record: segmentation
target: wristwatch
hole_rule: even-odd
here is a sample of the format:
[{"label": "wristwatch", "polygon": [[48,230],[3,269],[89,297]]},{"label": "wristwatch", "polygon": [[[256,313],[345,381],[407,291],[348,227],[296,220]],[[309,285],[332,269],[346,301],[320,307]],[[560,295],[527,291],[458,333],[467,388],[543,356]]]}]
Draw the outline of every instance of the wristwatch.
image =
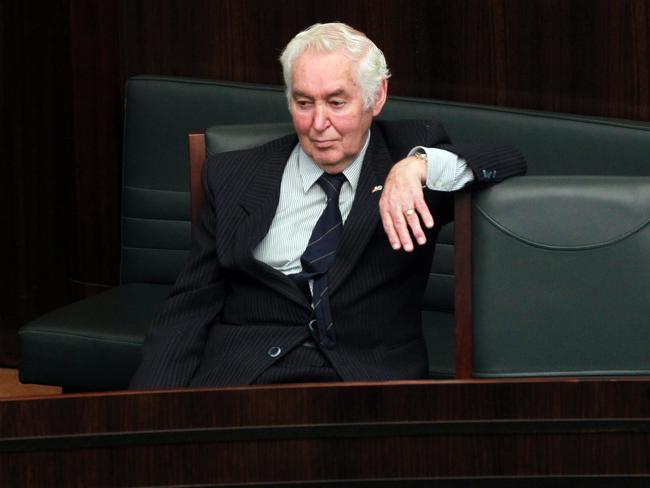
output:
[{"label": "wristwatch", "polygon": [[[424,150],[420,149],[419,149],[411,155],[425,162],[425,169],[428,174],[428,159],[427,154]],[[422,182],[422,188],[426,188],[426,177],[424,182]]]},{"label": "wristwatch", "polygon": [[423,150],[419,150],[412,155],[413,156],[425,162],[425,163],[429,161],[428,160],[426,152],[422,151]]}]

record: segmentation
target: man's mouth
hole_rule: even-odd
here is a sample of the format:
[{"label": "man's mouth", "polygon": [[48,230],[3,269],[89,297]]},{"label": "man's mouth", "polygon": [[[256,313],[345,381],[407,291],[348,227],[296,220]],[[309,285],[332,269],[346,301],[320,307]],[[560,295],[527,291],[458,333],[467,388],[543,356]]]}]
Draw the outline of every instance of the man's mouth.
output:
[{"label": "man's mouth", "polygon": [[330,146],[336,141],[330,140],[312,140],[312,144],[318,148],[325,148]]}]

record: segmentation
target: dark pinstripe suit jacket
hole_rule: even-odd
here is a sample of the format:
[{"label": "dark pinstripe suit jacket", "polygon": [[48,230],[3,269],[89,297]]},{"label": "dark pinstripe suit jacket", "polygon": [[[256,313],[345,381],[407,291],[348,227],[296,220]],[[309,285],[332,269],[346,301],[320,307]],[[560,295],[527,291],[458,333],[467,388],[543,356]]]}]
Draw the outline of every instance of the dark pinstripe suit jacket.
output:
[{"label": "dark pinstripe suit jacket", "polygon": [[[267,232],[275,213],[283,170],[297,139],[293,134],[254,149],[221,154],[207,159],[203,173],[206,203],[191,254],[170,295],[157,315],[146,339],[141,365],[132,380],[131,388],[248,384],[275,361],[309,337],[307,325],[311,317],[311,305],[290,278],[253,258],[252,251]],[[347,219],[335,262],[329,273],[330,298],[337,342],[335,348],[324,352],[343,380],[376,380],[424,378],[427,374],[427,357],[421,329],[421,304],[439,228],[452,218],[453,202],[449,194],[425,191],[436,226],[427,231],[428,244],[410,253],[392,251],[384,232],[378,212],[379,191],[371,191],[375,186],[382,185],[392,165],[416,145],[448,149],[466,159],[478,182],[494,182],[525,171],[525,163],[518,151],[510,147],[452,146],[441,124],[434,122],[406,121],[385,122],[375,121],[352,208]],[[271,357],[269,349],[281,348],[281,356]]]}]

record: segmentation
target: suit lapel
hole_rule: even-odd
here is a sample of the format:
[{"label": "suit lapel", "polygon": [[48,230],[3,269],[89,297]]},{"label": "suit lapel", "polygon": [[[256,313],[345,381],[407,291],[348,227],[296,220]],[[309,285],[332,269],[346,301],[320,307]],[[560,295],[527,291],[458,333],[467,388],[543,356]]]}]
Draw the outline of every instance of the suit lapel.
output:
[{"label": "suit lapel", "polygon": [[283,139],[281,146],[265,152],[258,158],[264,158],[261,162],[257,159],[251,163],[258,165],[259,169],[241,197],[239,204],[243,211],[244,217],[238,226],[234,238],[233,254],[235,261],[241,270],[292,300],[306,307],[310,306],[308,301],[291,279],[270,266],[255,259],[253,255],[253,250],[267,233],[275,214],[278,205],[282,176],[291,152],[297,143],[297,137]]},{"label": "suit lapel", "polygon": [[377,188],[384,183],[393,162],[381,132],[377,126],[373,125],[370,144],[365,156],[352,208],[344,226],[343,234],[337,252],[335,261],[328,273],[330,295],[344,281],[353,269],[379,224],[379,201],[382,192]]},{"label": "suit lapel", "polygon": [[[260,165],[259,158],[250,163],[261,167],[241,196],[240,203],[244,216],[235,233],[233,250],[235,261],[241,270],[304,307],[310,308],[309,302],[291,279],[269,266],[254,259],[252,252],[254,248],[268,232],[277,208],[283,172],[291,152],[298,140],[294,138],[286,140],[281,147],[270,150],[260,156],[263,160]],[[337,252],[336,260],[329,272],[329,282],[330,294],[345,280],[354,267],[376,229],[380,219],[378,207],[381,191],[372,191],[384,182],[393,162],[379,127],[373,124],[371,140],[363,164],[352,208],[344,226],[344,230]]]}]

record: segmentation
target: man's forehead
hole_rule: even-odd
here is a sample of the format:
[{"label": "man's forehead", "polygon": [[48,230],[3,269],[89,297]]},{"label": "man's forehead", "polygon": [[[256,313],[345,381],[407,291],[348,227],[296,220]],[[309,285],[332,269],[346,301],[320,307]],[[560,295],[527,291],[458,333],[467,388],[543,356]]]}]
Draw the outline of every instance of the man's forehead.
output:
[{"label": "man's forehead", "polygon": [[358,89],[355,74],[355,63],[341,51],[326,53],[308,50],[298,57],[292,70],[292,97],[304,97],[324,99],[339,96],[345,96],[352,97],[357,96]]},{"label": "man's forehead", "polygon": [[309,90],[302,89],[294,86],[292,90],[292,94],[293,98],[302,98],[300,97],[311,98],[317,96],[325,98],[337,97],[342,96],[349,96],[349,90],[344,87],[333,88],[329,90],[321,91],[317,93],[313,93]]}]

